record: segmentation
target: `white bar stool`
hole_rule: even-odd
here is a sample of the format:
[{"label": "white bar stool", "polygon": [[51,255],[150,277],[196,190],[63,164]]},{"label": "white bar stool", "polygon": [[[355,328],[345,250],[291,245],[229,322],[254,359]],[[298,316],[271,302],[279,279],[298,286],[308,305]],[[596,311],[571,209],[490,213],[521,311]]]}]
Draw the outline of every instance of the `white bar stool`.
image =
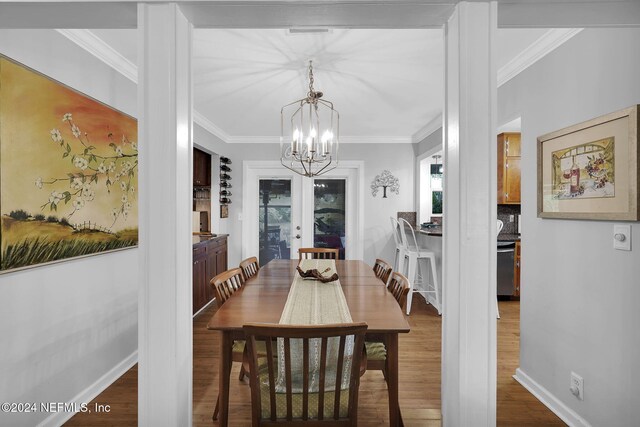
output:
[{"label": "white bar stool", "polygon": [[[407,315],[410,314],[413,294],[415,292],[423,294],[434,294],[435,298],[435,302],[434,307],[438,310],[438,314],[441,314],[441,303],[440,288],[436,265],[435,253],[419,247],[417,241],[413,227],[404,218],[400,218],[400,229],[404,246],[404,261],[408,261],[406,275],[410,283],[410,290],[407,296]],[[419,260],[428,260],[433,281],[433,284],[428,283],[428,274],[424,278],[420,273]],[[423,282],[427,282],[427,290],[416,289],[417,285],[423,284]],[[429,303],[429,299],[425,296],[425,300]],[[433,289],[429,289],[430,284]]]},{"label": "white bar stool", "polygon": [[390,217],[393,233],[394,238],[396,245],[395,257],[394,262],[393,270],[398,272],[403,271],[403,266],[405,254],[405,246],[403,242],[402,237],[401,228],[399,223],[394,217]]}]

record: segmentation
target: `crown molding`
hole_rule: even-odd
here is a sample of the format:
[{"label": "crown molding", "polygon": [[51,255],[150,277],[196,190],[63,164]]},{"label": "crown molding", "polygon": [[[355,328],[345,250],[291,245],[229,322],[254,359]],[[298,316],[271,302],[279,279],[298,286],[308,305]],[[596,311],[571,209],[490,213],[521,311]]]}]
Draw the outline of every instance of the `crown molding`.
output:
[{"label": "crown molding", "polygon": [[422,128],[412,135],[412,143],[418,143],[420,142],[437,130],[442,127],[442,122],[443,118],[441,113],[436,116]]},{"label": "crown molding", "polygon": [[234,138],[225,132],[211,121],[195,109],[193,111],[193,118],[194,122],[223,141],[228,143]]},{"label": "crown molding", "polygon": [[135,83],[137,83],[137,66],[127,59],[105,42],[89,30],[83,29],[57,29],[56,31],[64,36],[124,76]]},{"label": "crown molding", "polygon": [[542,58],[579,33],[584,29],[581,28],[572,28],[568,29],[551,29],[534,42],[510,61],[498,70],[498,74],[497,83],[498,87],[502,85],[510,80]]}]

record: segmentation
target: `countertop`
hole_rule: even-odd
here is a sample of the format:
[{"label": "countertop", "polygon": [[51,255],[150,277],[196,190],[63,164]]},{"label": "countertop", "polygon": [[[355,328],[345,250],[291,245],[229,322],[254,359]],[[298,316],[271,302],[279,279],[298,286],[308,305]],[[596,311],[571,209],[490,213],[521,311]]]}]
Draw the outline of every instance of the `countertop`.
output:
[{"label": "countertop", "polygon": [[205,243],[212,240],[216,240],[220,238],[224,238],[228,237],[228,234],[193,234],[192,237],[192,241],[194,246],[202,243]]},{"label": "countertop", "polygon": [[[421,229],[417,229],[416,231],[424,235],[431,236],[442,237],[442,227],[433,227],[435,228]],[[515,242],[520,241],[520,234],[512,234],[500,233],[497,238],[498,241],[508,241]]]}]

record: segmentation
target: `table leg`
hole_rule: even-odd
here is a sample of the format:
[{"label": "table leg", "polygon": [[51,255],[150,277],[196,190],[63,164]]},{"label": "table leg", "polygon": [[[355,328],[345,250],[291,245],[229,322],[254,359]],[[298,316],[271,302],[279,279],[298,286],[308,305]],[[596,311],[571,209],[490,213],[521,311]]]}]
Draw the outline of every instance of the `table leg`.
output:
[{"label": "table leg", "polygon": [[232,361],[232,344],[233,342],[231,332],[227,331],[222,331],[221,334],[220,354],[219,377],[219,415],[218,413],[219,426],[224,427],[228,426],[229,387],[230,385],[230,377]]},{"label": "table leg", "polygon": [[389,398],[389,411],[390,427],[399,427],[403,425],[399,404],[399,381],[398,358],[399,351],[398,340],[398,334],[389,334],[386,339],[387,353],[387,357],[386,361],[387,365],[387,383]]}]

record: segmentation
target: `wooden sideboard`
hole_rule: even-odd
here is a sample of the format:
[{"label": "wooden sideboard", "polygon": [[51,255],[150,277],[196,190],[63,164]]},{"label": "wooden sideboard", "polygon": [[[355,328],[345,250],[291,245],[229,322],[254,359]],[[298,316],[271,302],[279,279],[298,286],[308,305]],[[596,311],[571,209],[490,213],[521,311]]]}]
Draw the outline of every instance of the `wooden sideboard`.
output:
[{"label": "wooden sideboard", "polygon": [[210,284],[210,280],[218,274],[227,270],[227,235],[221,235],[213,237],[194,236],[193,253],[193,313],[196,313],[215,298],[214,291]]}]

